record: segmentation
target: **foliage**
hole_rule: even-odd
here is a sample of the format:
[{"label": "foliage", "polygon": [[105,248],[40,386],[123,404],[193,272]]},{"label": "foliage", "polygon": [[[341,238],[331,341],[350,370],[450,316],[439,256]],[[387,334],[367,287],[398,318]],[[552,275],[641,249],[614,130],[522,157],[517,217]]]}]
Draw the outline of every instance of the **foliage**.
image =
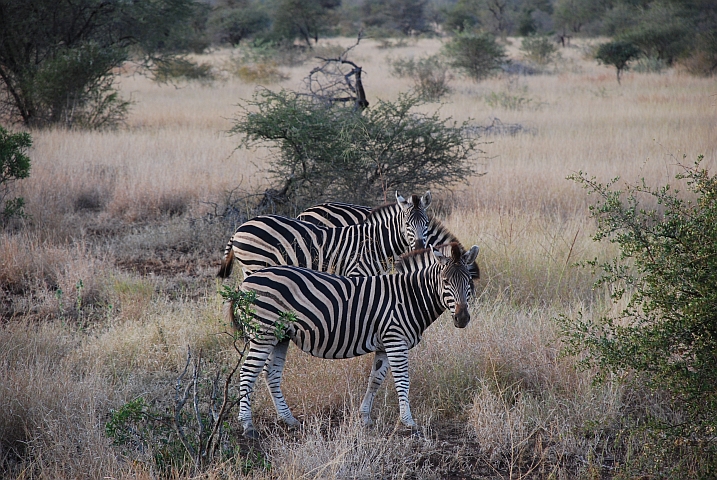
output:
[{"label": "foliage", "polygon": [[609,3],[601,0],[557,0],[555,6],[554,20],[557,27],[564,32],[569,31],[575,33],[580,32],[586,25],[599,19],[604,13]]},{"label": "foliage", "polygon": [[[597,259],[586,262],[600,273],[595,287],[607,289],[614,303],[626,305],[620,312],[595,319],[589,318],[563,319],[564,339],[569,354],[587,353],[579,363],[586,368],[597,368],[598,378],[603,379],[612,374],[622,377],[629,374],[635,384],[644,386],[655,394],[665,393],[662,412],[653,413],[648,424],[659,444],[658,449],[683,448],[697,452],[716,454],[715,436],[717,403],[717,258],[717,178],[700,166],[701,156],[693,167],[681,166],[683,170],[676,178],[688,188],[684,194],[668,185],[653,189],[643,183],[626,185],[624,192],[615,188],[617,178],[603,185],[581,172],[570,177],[599,198],[589,211],[598,224],[594,241],[607,240],[621,249],[619,256],[600,263]],[[672,416],[663,414],[671,409]]]},{"label": "foliage", "polygon": [[451,90],[448,84],[452,78],[442,57],[438,55],[434,55],[417,59],[411,58],[394,60],[391,64],[392,74],[398,77],[408,77],[413,81],[415,90],[419,97],[429,101],[433,101],[438,100],[445,95],[449,94]]},{"label": "foliage", "polygon": [[220,43],[228,43],[233,46],[238,46],[242,40],[250,38],[268,30],[271,25],[271,18],[260,2],[249,0],[222,0],[212,12],[209,17],[210,31]]},{"label": "foliage", "polygon": [[451,66],[462,71],[475,81],[480,81],[490,76],[499,69],[507,57],[504,47],[498,44],[493,36],[486,34],[458,33],[444,48],[445,54],[449,57]]},{"label": "foliage", "polygon": [[276,41],[281,41],[293,44],[294,39],[299,38],[310,48],[312,45],[311,41],[317,42],[320,36],[326,34],[334,23],[335,19],[332,14],[341,4],[341,0],[316,0],[312,1],[298,0],[278,0],[273,15],[273,21],[270,38]]},{"label": "foliage", "polygon": [[524,38],[521,43],[521,50],[527,59],[539,65],[544,66],[549,64],[554,61],[557,55],[557,46],[545,36],[529,36]]},{"label": "foliage", "polygon": [[150,2],[108,2],[100,0],[34,0],[24,2],[1,0],[0,8],[0,117],[9,122],[20,122],[29,127],[40,127],[55,124],[85,127],[101,127],[115,125],[124,119],[129,103],[118,96],[113,70],[129,58],[132,53],[148,61],[150,57],[166,49],[173,30],[184,26],[188,18],[195,12],[193,0],[158,0]]},{"label": "foliage", "polygon": [[670,65],[679,57],[692,49],[694,31],[695,27],[694,23],[685,17],[685,12],[679,8],[670,4],[656,3],[642,13],[638,24],[620,35],[618,39],[633,43],[638,47],[646,57],[659,59]]},{"label": "foliage", "polygon": [[154,80],[161,84],[178,80],[191,81],[198,81],[204,83],[209,83],[215,80],[215,76],[212,70],[212,66],[207,63],[203,63],[199,64],[184,57],[175,57],[159,62],[154,72]]},{"label": "foliage", "polygon": [[392,32],[397,32],[405,36],[431,32],[431,28],[427,16],[428,0],[364,0],[362,4],[363,22],[367,27]]},{"label": "foliage", "polygon": [[26,153],[33,143],[30,134],[25,132],[11,133],[0,126],[0,205],[2,209],[0,213],[0,220],[4,221],[13,216],[23,216],[24,199],[20,197],[14,198],[8,198],[12,186],[16,180],[27,178],[30,172],[30,160]]},{"label": "foliage", "polygon": [[628,63],[632,60],[638,58],[641,52],[634,44],[626,41],[613,41],[600,45],[595,55],[596,59],[603,64],[615,66],[617,73],[617,80],[620,84],[620,76],[623,71],[628,68]]},{"label": "foliage", "polygon": [[275,92],[261,90],[244,106],[242,115],[236,120],[231,132],[245,135],[240,145],[248,147],[257,143],[269,145],[276,154],[269,166],[275,185],[286,197],[285,208],[301,210],[320,201],[337,200],[365,204],[385,203],[399,189],[405,192],[422,191],[432,186],[444,187],[467,180],[475,171],[470,159],[477,145],[467,130],[467,124],[459,125],[449,119],[440,119],[437,113],[427,115],[416,110],[423,103],[416,97],[401,95],[396,102],[380,101],[376,105],[361,112],[341,104],[329,104],[316,101],[310,97],[285,91]]}]

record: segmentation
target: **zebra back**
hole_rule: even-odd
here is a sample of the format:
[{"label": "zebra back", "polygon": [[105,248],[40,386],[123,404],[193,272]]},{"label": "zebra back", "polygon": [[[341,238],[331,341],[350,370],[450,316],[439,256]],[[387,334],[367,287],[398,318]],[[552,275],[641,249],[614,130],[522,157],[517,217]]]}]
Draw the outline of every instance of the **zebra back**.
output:
[{"label": "zebra back", "polygon": [[425,210],[430,203],[430,191],[424,197],[412,196],[409,202],[397,195],[397,203],[372,210],[365,222],[338,228],[324,228],[304,221],[273,215],[265,215],[253,218],[240,226],[227,244],[223,261],[218,276],[225,278],[231,273],[231,266],[234,256],[240,261],[246,273],[252,273],[264,267],[276,265],[292,265],[344,275],[373,275],[387,272],[389,263],[397,256],[408,251],[410,246],[423,246],[428,220]]},{"label": "zebra back", "polygon": [[336,202],[327,202],[309,208],[302,212],[297,218],[303,221],[309,222],[317,225],[332,228],[342,227],[362,223],[367,219],[373,208],[358,205]]},{"label": "zebra back", "polygon": [[[340,227],[365,222],[372,211],[371,207],[338,202],[327,202],[309,208],[300,214],[297,218],[319,225],[330,227]],[[455,235],[450,232],[436,217],[430,217],[428,226],[425,245],[440,246],[457,242],[464,253],[465,249]],[[469,268],[472,278],[476,280],[480,278],[480,271],[476,261]]]}]

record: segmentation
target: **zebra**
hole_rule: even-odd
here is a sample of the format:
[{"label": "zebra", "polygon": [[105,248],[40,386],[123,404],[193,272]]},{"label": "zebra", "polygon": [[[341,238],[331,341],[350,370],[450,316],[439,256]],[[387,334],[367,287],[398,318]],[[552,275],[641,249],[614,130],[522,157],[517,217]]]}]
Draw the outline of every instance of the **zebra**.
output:
[{"label": "zebra", "polygon": [[230,239],[225,249],[222,264],[217,276],[226,279],[231,273],[234,257],[243,265],[245,277],[266,266],[281,265],[293,265],[346,276],[367,276],[388,272],[388,265],[395,257],[411,249],[424,248],[427,228],[429,221],[426,211],[431,202],[431,194],[428,190],[422,198],[414,194],[408,202],[396,192],[396,203],[373,209],[363,223],[337,228],[320,227],[300,220],[273,215],[258,216],[241,225]]},{"label": "zebra", "polygon": [[[359,410],[363,424],[372,425],[371,412],[374,398],[390,366],[399,400],[400,419],[404,425],[421,434],[411,414],[409,399],[408,351],[420,342],[423,332],[447,309],[451,312],[455,327],[464,329],[470,320],[468,302],[472,289],[468,266],[475,261],[479,248],[475,245],[466,253],[455,243],[448,246],[449,256],[431,248],[413,251],[402,256],[397,264],[395,274],[364,277],[344,277],[293,266],[269,267],[254,273],[245,279],[239,288],[245,293],[254,292],[254,328],[248,335],[248,352],[240,371],[240,408],[239,417],[245,437],[258,437],[252,421],[250,394],[262,369],[279,418],[290,426],[298,425],[282,394],[281,380],[289,342],[293,341],[301,350],[313,356],[330,359],[349,358],[375,352],[367,389]],[[227,310],[227,321],[236,327],[232,310]],[[285,324],[286,312],[294,313],[293,321]]]},{"label": "zebra", "polygon": [[[296,217],[303,221],[330,228],[342,227],[360,223],[366,220],[372,209],[366,206],[337,202],[327,202],[308,208]],[[430,217],[427,229],[425,245],[445,245],[456,242],[463,248],[458,239],[434,217]],[[468,268],[474,281],[480,278],[479,266],[475,263]]]}]

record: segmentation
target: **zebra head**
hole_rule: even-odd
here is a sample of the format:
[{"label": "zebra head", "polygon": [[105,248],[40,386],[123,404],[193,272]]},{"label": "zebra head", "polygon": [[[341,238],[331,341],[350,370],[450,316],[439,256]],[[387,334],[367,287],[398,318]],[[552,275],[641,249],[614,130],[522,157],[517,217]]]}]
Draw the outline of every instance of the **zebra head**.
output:
[{"label": "zebra head", "polygon": [[417,195],[412,195],[409,202],[400,195],[397,190],[396,195],[397,204],[400,206],[403,218],[402,226],[403,234],[409,245],[412,250],[423,249],[425,247],[428,230],[429,220],[426,210],[431,202],[431,194],[428,190],[424,196],[419,198]]},{"label": "zebra head", "polygon": [[443,282],[443,303],[450,311],[453,317],[454,325],[458,328],[463,328],[470,322],[470,315],[468,307],[468,298],[474,294],[473,282],[470,269],[474,263],[480,248],[474,245],[470,250],[463,253],[458,243],[452,243],[445,246],[450,248],[449,256],[445,256],[441,251],[434,249],[434,253],[442,265],[441,278]]}]

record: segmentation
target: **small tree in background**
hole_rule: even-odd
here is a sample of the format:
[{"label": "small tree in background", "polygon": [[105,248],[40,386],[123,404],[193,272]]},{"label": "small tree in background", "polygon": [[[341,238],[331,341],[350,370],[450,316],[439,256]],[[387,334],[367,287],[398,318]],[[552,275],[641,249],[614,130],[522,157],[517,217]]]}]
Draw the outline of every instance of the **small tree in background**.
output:
[{"label": "small tree in background", "polygon": [[16,180],[29,177],[30,161],[25,152],[32,146],[31,136],[27,132],[10,133],[0,126],[0,208],[0,218],[3,222],[13,216],[23,215],[24,199],[20,197],[14,198],[9,198],[12,186]]},{"label": "small tree in background", "polygon": [[617,80],[620,84],[620,77],[622,72],[628,68],[629,62],[639,57],[641,53],[640,49],[630,42],[624,41],[615,41],[606,43],[600,45],[594,57],[601,63],[614,66],[617,71]]},{"label": "small tree in background", "polygon": [[391,72],[394,76],[410,78],[414,84],[414,89],[420,98],[430,101],[436,101],[445,95],[449,94],[451,90],[449,83],[452,77],[442,56],[438,55],[433,55],[416,59],[412,58],[402,59],[398,59],[391,62]]},{"label": "small tree in background", "polygon": [[524,38],[521,43],[521,50],[527,59],[539,65],[544,66],[554,61],[557,55],[557,46],[545,36],[532,35]]},{"label": "small tree in background", "polygon": [[[642,183],[627,186],[625,192],[615,188],[616,179],[604,185],[580,172],[570,177],[598,197],[596,204],[590,207],[591,216],[597,220],[596,241],[608,240],[620,249],[620,255],[601,263],[595,260],[586,263],[600,272],[596,286],[606,288],[614,302],[628,300],[622,312],[595,319],[563,319],[564,336],[570,354],[586,353],[580,363],[583,367],[596,368],[601,379],[613,374],[623,378],[631,378],[635,385],[646,388],[660,399],[660,408],[647,413],[648,430],[658,447],[645,452],[647,456],[673,455],[680,461],[666,463],[681,465],[687,453],[697,463],[683,468],[708,469],[697,475],[693,469],[691,478],[711,477],[717,466],[717,320],[717,178],[700,167],[701,156],[693,167],[682,166],[683,172],[676,177],[679,182],[686,183],[687,195],[667,185],[654,190]],[[666,465],[652,459],[659,474],[672,478],[680,473],[660,471]]]},{"label": "small tree in background", "polygon": [[450,61],[451,66],[460,70],[475,81],[479,81],[489,77],[499,69],[507,57],[504,47],[497,43],[495,37],[489,34],[458,33],[443,49]]}]

